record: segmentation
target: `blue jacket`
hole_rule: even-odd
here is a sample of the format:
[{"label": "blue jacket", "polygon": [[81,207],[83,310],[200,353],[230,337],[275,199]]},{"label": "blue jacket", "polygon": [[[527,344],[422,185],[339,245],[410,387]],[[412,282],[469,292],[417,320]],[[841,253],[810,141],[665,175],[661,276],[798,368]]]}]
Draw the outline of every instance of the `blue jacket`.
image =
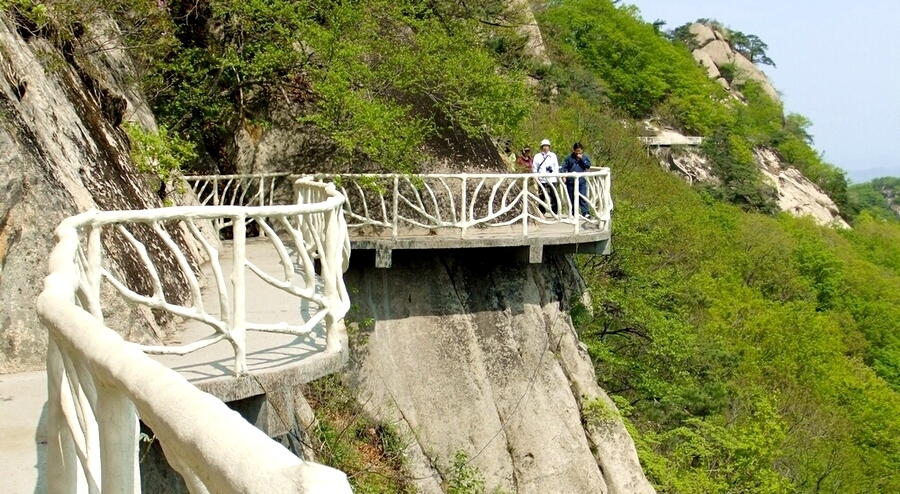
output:
[{"label": "blue jacket", "polygon": [[591,162],[588,156],[582,153],[582,158],[578,159],[575,157],[573,153],[570,153],[565,159],[560,171],[562,173],[582,173],[588,170],[591,166]]}]

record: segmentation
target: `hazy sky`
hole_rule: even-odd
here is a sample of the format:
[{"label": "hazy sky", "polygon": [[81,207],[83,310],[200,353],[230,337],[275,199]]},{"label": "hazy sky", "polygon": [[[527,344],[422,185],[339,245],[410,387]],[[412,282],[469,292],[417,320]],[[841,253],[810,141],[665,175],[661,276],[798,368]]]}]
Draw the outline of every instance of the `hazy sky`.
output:
[{"label": "hazy sky", "polygon": [[645,21],[664,20],[668,30],[699,18],[714,19],[734,29],[759,36],[769,47],[768,55],[778,67],[762,67],[782,96],[786,111],[803,114],[813,122],[811,130],[817,149],[824,152],[825,160],[845,170],[853,181],[858,182],[885,175],[900,176],[900,50],[897,31],[900,24],[900,0],[860,0],[853,2],[828,0],[623,0],[638,6]]}]

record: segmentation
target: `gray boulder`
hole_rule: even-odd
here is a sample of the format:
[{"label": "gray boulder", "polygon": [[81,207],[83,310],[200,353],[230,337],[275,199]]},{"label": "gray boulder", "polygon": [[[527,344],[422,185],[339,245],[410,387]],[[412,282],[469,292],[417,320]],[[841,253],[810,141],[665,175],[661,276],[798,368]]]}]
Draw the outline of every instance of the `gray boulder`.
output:
[{"label": "gray boulder", "polygon": [[[695,60],[706,68],[709,77],[716,80],[727,89],[738,88],[750,80],[758,82],[767,95],[776,102],[780,103],[780,97],[766,74],[742,54],[735,51],[722,33],[703,24],[696,23],[691,26],[691,32],[695,35],[695,39],[700,47],[692,51]],[[725,65],[731,65],[730,70],[735,74],[730,84],[721,77]],[[715,34],[714,39],[709,39],[709,30]]]},{"label": "gray boulder", "polygon": [[714,30],[710,27],[702,23],[697,22],[689,26],[689,32],[693,35],[698,47],[702,47],[711,42],[717,39]]}]

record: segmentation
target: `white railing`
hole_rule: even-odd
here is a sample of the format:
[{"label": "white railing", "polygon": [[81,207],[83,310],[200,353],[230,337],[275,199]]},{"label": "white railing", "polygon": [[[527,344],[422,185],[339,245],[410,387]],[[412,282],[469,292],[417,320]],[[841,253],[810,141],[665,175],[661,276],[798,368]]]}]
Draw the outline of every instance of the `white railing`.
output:
[{"label": "white railing", "polygon": [[[247,207],[184,207],[137,211],[89,212],[66,219],[56,230],[58,242],[50,257],[50,271],[37,304],[38,315],[49,330],[48,359],[48,485],[51,493],[140,492],[138,465],[138,415],[155,432],[171,465],[183,475],[191,493],[351,492],[345,476],[339,471],[302,461],[211,396],[201,392],[175,372],[149,358],[141,351],[185,353],[226,338],[236,350],[235,372],[246,372],[244,337],[247,330],[304,334],[320,322],[326,326],[327,351],[341,351],[338,326],[350,305],[341,274],[347,263],[347,233],[341,212],[343,197],[331,186],[300,179],[294,187],[308,203],[289,206]],[[99,290],[105,278],[129,301],[208,324],[215,333],[206,339],[178,347],[144,347],[123,341],[117,333],[104,326]],[[317,304],[316,314],[300,324],[263,325],[245,321],[244,270],[249,269],[274,287]],[[219,296],[219,317],[204,310],[196,273],[165,226],[174,226],[193,234],[211,260]],[[159,236],[190,286],[190,306],[168,301],[156,265],[132,229]],[[130,246],[149,276],[152,293],[142,293],[126,285],[104,266],[102,244],[116,240]],[[284,266],[283,279],[262,272],[245,258],[243,232],[247,217],[256,221],[276,248]],[[232,280],[233,299],[229,297],[215,247],[202,236],[196,221],[231,218],[235,228]],[[262,218],[272,218],[292,241],[305,285],[293,285],[295,266],[283,241]],[[315,278],[315,261],[320,265],[319,281]]]},{"label": "white railing", "polygon": [[[284,194],[285,187],[289,192],[290,184],[297,178],[288,173],[264,173],[266,174],[230,175],[193,175],[184,177],[184,181],[193,191],[200,205],[205,206],[218,206],[222,205],[237,206],[260,206],[285,205],[289,203],[285,200],[279,200],[279,194],[285,196],[280,199],[290,199],[290,194]],[[218,231],[232,226],[231,218],[221,218],[213,222]]]},{"label": "white railing", "polygon": [[[72,218],[61,225],[61,229],[69,228],[84,234],[86,242],[80,245],[75,258],[82,274],[78,293],[86,309],[102,322],[104,318],[100,300],[101,285],[105,279],[129,301],[208,325],[213,333],[200,340],[178,346],[141,346],[146,353],[183,355],[227,339],[235,353],[234,373],[238,375],[246,373],[246,331],[259,331],[307,336],[318,324],[324,324],[326,336],[326,351],[341,351],[338,324],[349,309],[349,300],[342,276],[349,259],[349,242],[346,225],[341,210],[344,198],[330,186],[309,180],[297,180],[294,188],[307,199],[303,205],[258,207],[220,206],[181,207],[133,211],[90,212]],[[288,293],[316,307],[315,314],[298,323],[265,324],[246,320],[246,272],[247,268],[273,288]],[[160,271],[151,259],[146,247],[132,230],[138,228],[158,236],[176,262],[181,280],[189,286],[190,304],[180,304],[167,299]],[[101,237],[118,238],[122,244],[130,246],[151,281],[150,293],[141,293],[103,266],[104,253]],[[165,224],[188,231],[202,247],[209,261],[218,295],[217,310],[207,310],[201,296],[201,282],[187,258],[164,226]],[[256,224],[277,252],[284,272],[274,275],[264,272],[246,257],[246,230],[248,221]],[[197,226],[198,221],[227,219],[233,226],[231,289],[226,284],[219,253]],[[302,277],[302,286],[294,283],[295,273]],[[315,261],[319,262],[321,276],[316,276]],[[275,233],[275,227],[282,231],[286,241]],[[296,254],[296,264],[288,249],[288,245]],[[171,279],[174,273],[163,273]]]},{"label": "white railing", "polygon": [[[516,227],[522,236],[529,236],[529,224],[571,224],[575,233],[581,233],[583,225],[590,225],[601,230],[609,229],[613,205],[610,193],[610,173],[608,167],[586,173],[548,174],[474,174],[386,175],[366,174],[316,175],[317,179],[334,183],[347,198],[344,209],[349,227],[372,227],[389,230],[395,240],[405,228],[439,229],[444,228],[459,228],[461,237],[465,237],[469,228]],[[587,195],[576,194],[570,199],[562,179],[574,182],[574,190],[578,190],[577,182],[584,181],[587,187]],[[590,219],[581,218],[575,212],[580,211],[582,201],[587,203]],[[551,203],[555,200],[559,207],[557,212],[552,211]],[[558,179],[556,183],[543,182]]]},{"label": "white railing", "polygon": [[[584,173],[554,174],[320,174],[313,176],[318,180],[334,183],[346,198],[344,210],[349,228],[368,227],[389,231],[395,240],[407,228],[433,229],[456,228],[464,238],[469,229],[505,226],[519,227],[520,235],[529,236],[529,224],[570,224],[574,233],[581,233],[583,225],[592,225],[595,229],[608,230],[613,206],[610,193],[610,172],[607,167]],[[198,193],[202,204],[254,204],[263,198],[271,204],[276,199],[277,181],[285,179],[286,174],[258,174],[254,175],[186,176],[185,181]],[[570,198],[561,180],[554,184],[544,183],[550,178],[587,182],[587,194]],[[587,202],[591,218],[576,220],[582,201]],[[552,212],[550,203],[554,198],[559,206],[557,212]],[[219,228],[231,226],[223,221]]]}]

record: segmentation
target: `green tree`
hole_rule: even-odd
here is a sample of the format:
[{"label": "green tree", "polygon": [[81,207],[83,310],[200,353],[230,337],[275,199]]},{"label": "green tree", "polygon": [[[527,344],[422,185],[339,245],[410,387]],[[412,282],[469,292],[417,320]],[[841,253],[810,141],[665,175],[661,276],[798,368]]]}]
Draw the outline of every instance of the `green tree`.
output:
[{"label": "green tree", "polygon": [[733,49],[742,54],[753,63],[757,64],[768,65],[775,67],[775,63],[767,56],[768,45],[761,40],[758,36],[751,34],[745,34],[739,31],[733,30],[728,31],[729,42]]}]

